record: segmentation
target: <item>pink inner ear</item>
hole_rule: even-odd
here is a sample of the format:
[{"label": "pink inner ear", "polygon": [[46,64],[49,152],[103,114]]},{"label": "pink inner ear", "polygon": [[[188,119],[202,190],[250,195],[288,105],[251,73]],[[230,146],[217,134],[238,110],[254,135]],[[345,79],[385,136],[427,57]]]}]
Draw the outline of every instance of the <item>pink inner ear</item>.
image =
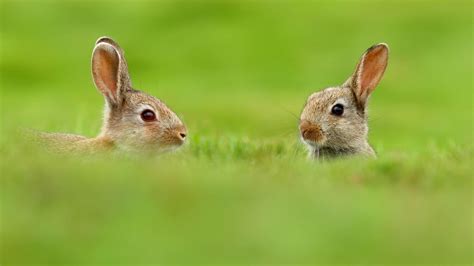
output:
[{"label": "pink inner ear", "polygon": [[385,70],[387,64],[388,52],[385,46],[380,45],[374,48],[365,55],[362,66],[361,72],[359,78],[361,93],[365,92],[370,93],[373,91],[379,82]]},{"label": "pink inner ear", "polygon": [[111,97],[115,97],[117,92],[118,71],[119,63],[119,59],[115,51],[113,50],[99,49],[94,59],[95,68],[95,72],[96,77],[101,84],[97,84],[100,90],[105,94]]}]

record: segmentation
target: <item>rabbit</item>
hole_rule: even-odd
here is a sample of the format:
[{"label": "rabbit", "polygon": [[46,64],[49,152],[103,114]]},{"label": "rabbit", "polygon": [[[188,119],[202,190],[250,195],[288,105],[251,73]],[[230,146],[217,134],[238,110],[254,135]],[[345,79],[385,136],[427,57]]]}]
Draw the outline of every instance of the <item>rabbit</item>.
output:
[{"label": "rabbit", "polygon": [[327,88],[318,92],[311,94],[308,98],[300,116],[299,131],[302,142],[307,146],[310,158],[333,158],[348,155],[364,155],[370,157],[376,157],[374,150],[367,141],[368,130],[367,113],[367,103],[369,97],[380,81],[387,67],[389,51],[388,44],[380,43],[369,48],[362,56],[353,74],[340,86]]},{"label": "rabbit", "polygon": [[115,41],[108,37],[101,37],[96,41],[92,56],[92,75],[95,86],[105,99],[105,105],[102,128],[100,134],[94,138],[88,138],[78,135],[58,133],[38,133],[39,141],[45,142],[52,150],[62,152],[79,152],[94,153],[100,151],[108,151],[115,150],[135,152],[135,151],[156,152],[172,150],[184,144],[187,136],[187,129],[179,117],[161,101],[156,98],[141,91],[132,88],[127,66],[123,51]]}]

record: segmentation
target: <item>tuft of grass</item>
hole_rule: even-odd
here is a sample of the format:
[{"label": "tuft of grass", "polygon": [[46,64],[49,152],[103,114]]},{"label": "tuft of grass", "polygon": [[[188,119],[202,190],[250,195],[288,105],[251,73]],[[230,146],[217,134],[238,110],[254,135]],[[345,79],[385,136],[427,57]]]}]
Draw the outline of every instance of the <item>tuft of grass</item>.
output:
[{"label": "tuft of grass", "polygon": [[432,152],[431,148],[417,154],[387,153],[374,160],[356,158],[315,163],[307,160],[301,150],[291,155],[294,145],[280,142],[264,144],[246,139],[230,138],[212,140],[201,136],[193,139],[185,149],[175,153],[156,157],[58,157],[26,144],[31,152],[21,157],[28,164],[17,163],[15,153],[5,157],[2,166],[2,222],[1,233],[2,263],[62,263],[74,260],[79,263],[100,262],[124,263],[179,262],[249,263],[304,262],[312,261],[338,263],[357,262],[363,263],[390,262],[396,263],[467,262],[471,259],[472,235],[472,176],[471,169],[472,148],[453,147]]}]

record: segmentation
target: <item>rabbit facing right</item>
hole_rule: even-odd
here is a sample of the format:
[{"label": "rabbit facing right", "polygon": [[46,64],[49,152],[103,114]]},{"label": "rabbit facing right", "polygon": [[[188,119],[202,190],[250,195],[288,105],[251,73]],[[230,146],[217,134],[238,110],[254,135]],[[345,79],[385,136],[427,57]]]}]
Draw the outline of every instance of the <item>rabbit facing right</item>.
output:
[{"label": "rabbit facing right", "polygon": [[309,96],[300,117],[299,129],[301,138],[308,148],[310,158],[316,159],[320,157],[327,158],[358,154],[375,157],[375,153],[367,140],[368,129],[367,114],[367,103],[369,97],[380,81],[387,66],[389,50],[387,44],[381,43],[369,48],[362,56],[354,72],[343,85],[324,89]]},{"label": "rabbit facing right", "polygon": [[176,149],[186,142],[187,130],[184,124],[173,111],[158,99],[142,91],[136,90],[132,86],[123,49],[112,39],[104,36],[97,40],[93,51],[91,64],[93,81],[97,89],[105,97],[105,105],[102,130],[98,136],[90,138],[74,134],[58,133],[34,133],[33,137],[40,142],[45,144],[52,151],[62,153],[97,153],[103,151],[118,150],[128,152],[134,152],[157,153]]}]

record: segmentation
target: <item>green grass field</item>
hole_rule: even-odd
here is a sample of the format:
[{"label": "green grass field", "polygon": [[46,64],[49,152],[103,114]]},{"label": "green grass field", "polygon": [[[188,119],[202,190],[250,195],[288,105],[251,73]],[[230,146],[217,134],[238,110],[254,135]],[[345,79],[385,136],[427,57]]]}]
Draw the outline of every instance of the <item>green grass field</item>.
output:
[{"label": "green grass field", "polygon": [[[473,38],[473,4],[469,1],[240,1],[158,1],[95,2],[89,1],[3,1],[0,7],[1,91],[0,264],[57,264],[238,263],[285,263],[436,264],[473,263]],[[152,158],[102,155],[89,158],[49,154],[24,139],[21,133],[25,128],[56,132],[71,132],[93,137],[100,130],[103,99],[91,83],[90,58],[95,40],[102,35],[114,37],[125,50],[133,85],[160,98],[179,114],[188,127],[190,139],[186,146],[177,152]],[[297,118],[308,95],[322,88],[342,83],[351,73],[363,50],[378,42],[387,42],[392,50],[386,75],[370,100],[370,142],[378,153],[378,160],[352,159],[318,162],[306,160],[304,146],[298,141]]]}]

